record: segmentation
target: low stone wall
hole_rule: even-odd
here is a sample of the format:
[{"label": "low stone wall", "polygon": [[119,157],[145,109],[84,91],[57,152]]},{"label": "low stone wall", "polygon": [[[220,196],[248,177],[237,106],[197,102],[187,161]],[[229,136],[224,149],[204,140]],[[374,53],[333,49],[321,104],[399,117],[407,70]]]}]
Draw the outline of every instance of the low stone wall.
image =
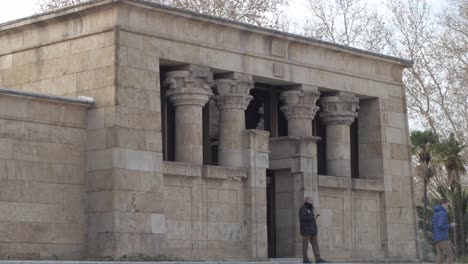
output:
[{"label": "low stone wall", "polygon": [[210,259],[249,258],[248,243],[248,233],[250,228],[246,223],[246,214],[244,186],[248,170],[215,166],[204,166],[174,162],[164,162],[164,210],[166,222],[166,236],[162,251],[165,256],[171,259]]},{"label": "low stone wall", "polygon": [[77,259],[83,257],[85,252],[85,235],[86,231],[85,202],[84,151],[86,112],[92,101],[88,100],[57,97],[0,88],[0,259]]}]

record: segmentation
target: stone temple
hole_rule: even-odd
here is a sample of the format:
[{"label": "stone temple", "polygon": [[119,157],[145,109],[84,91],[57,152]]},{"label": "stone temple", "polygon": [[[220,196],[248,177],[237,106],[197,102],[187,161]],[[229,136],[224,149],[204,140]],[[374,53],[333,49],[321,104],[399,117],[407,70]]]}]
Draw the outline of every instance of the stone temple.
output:
[{"label": "stone temple", "polygon": [[319,241],[322,257],[331,260],[414,260],[418,258],[417,231],[408,145],[408,128],[402,72],[411,62],[316,40],[136,0],[97,0],[0,25],[0,192],[0,259],[116,259],[135,258],[163,260],[196,260],[290,258],[301,257],[298,211],[306,195],[312,197],[319,216]]}]

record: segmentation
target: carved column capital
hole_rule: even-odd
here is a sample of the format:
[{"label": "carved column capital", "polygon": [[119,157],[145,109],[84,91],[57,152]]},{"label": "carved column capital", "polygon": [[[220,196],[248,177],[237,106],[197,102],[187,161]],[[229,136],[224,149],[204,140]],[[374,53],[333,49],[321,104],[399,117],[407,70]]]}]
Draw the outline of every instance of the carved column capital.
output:
[{"label": "carved column capital", "polygon": [[165,96],[169,97],[174,106],[185,105],[193,105],[204,106],[212,95],[211,87],[213,79],[213,75],[209,68],[191,65],[188,65],[172,71],[168,72],[165,79],[164,84],[168,89]]},{"label": "carved column capital", "polygon": [[252,80],[252,76],[243,74],[235,73],[230,73],[219,76],[221,77],[215,80],[215,90],[216,94],[213,98],[219,110],[232,109],[236,109],[245,111],[252,98],[249,94],[254,85],[254,81]]},{"label": "carved column capital", "polygon": [[319,115],[325,125],[334,125],[338,124],[347,125],[351,125],[359,114],[356,112],[359,108],[359,98],[352,94],[343,92],[339,92],[334,95],[322,97],[321,99],[322,113]]},{"label": "carved column capital", "polygon": [[315,105],[317,100],[320,96],[320,92],[316,91],[290,90],[281,93],[280,98],[285,105],[281,107],[281,111],[284,113],[287,120],[294,119],[308,119],[312,120],[319,109],[319,107]]}]

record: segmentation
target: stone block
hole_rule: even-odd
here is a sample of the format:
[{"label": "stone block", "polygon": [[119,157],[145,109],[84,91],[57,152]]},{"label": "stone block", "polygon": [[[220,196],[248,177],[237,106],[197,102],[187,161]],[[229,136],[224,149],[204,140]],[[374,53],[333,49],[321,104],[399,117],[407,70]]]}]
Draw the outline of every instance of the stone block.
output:
[{"label": "stone block", "polygon": [[[116,125],[123,127],[127,127],[137,129],[149,130],[157,132],[161,132],[161,113],[157,112],[151,112],[138,109],[128,108],[122,107],[118,107],[115,118]],[[147,121],[151,120],[151,122]]]},{"label": "stone block", "polygon": [[146,71],[145,74],[145,78],[144,89],[157,92],[160,92],[160,80],[159,71],[155,72],[151,71]]},{"label": "stone block", "polygon": [[151,213],[151,232],[155,234],[165,234],[166,232],[165,214],[157,214],[153,213],[152,215]]},{"label": "stone block", "polygon": [[383,179],[384,172],[383,171],[383,164],[381,160],[378,160],[370,159],[368,160],[359,160],[359,174],[360,178],[367,179]]},{"label": "stone block", "polygon": [[119,38],[119,42],[121,45],[137,49],[143,49],[144,44],[143,46],[144,41],[143,40],[143,36],[139,34],[129,33],[131,32],[120,31]]},{"label": "stone block", "polygon": [[149,91],[139,89],[127,88],[119,87],[117,91],[117,104],[121,106],[138,109],[145,110],[149,110],[150,108],[150,98]]},{"label": "stone block", "polygon": [[8,54],[6,55],[0,56],[0,70],[6,69],[12,67],[13,56],[12,54]]},{"label": "stone block", "polygon": [[[197,177],[201,177],[202,175],[202,166],[188,163],[176,162],[172,162],[164,161],[163,166],[163,171],[165,175],[174,175],[192,177],[190,176]],[[178,185],[180,184],[175,184]]]},{"label": "stone block", "polygon": [[8,96],[0,96],[0,115],[7,116],[22,118],[26,118],[28,108],[27,101],[21,98],[19,98]]},{"label": "stone block", "polygon": [[57,188],[57,184],[53,183],[48,183],[32,182],[30,187],[31,189],[31,202],[38,203],[42,203],[57,204],[58,202],[57,192],[58,194]]},{"label": "stone block", "polygon": [[114,169],[115,184],[114,187],[119,190],[137,191],[148,192],[158,192],[162,191],[163,187],[163,178],[162,174],[158,173],[143,171],[130,170],[120,169]]},{"label": "stone block", "polygon": [[114,228],[114,212],[100,212],[98,213],[88,213],[88,232],[89,234],[98,233],[109,233],[113,232]]},{"label": "stone block", "polygon": [[159,192],[148,192],[126,191],[121,191],[113,191],[117,193],[116,199],[114,201],[114,208],[125,211],[141,212],[152,213],[161,213],[164,209],[164,205],[163,194]]},{"label": "stone block", "polygon": [[276,39],[272,39],[271,42],[270,51],[270,55],[283,58],[287,57],[288,49],[288,42],[287,42],[283,40]]},{"label": "stone block", "polygon": [[87,151],[86,154],[86,170],[89,171],[99,170],[112,168],[113,166],[113,149],[102,149],[104,150]]},{"label": "stone block", "polygon": [[64,164],[83,165],[84,165],[84,150],[84,146],[69,145],[63,144],[65,145],[62,145],[63,154],[62,159],[61,159]]},{"label": "stone block", "polygon": [[151,214],[138,212],[125,212],[118,211],[114,212],[115,222],[115,231],[125,233],[152,233],[152,221]]},{"label": "stone block", "polygon": [[30,101],[27,106],[27,118],[35,120],[42,120],[47,121],[58,122],[62,121],[65,106],[61,104],[50,103],[43,101]]},{"label": "stone block", "polygon": [[406,134],[405,130],[396,128],[388,127],[386,127],[385,130],[386,140],[388,143],[401,144],[405,144],[407,143]]},{"label": "stone block", "polygon": [[112,65],[108,67],[100,68],[91,70],[77,73],[77,90],[79,91],[92,90],[100,88],[109,87],[114,85],[114,81],[115,77],[114,70],[115,69]]},{"label": "stone block", "polygon": [[27,50],[19,52],[12,54],[13,58],[13,65],[21,65],[30,64],[38,61],[39,57],[38,54],[38,50],[40,49],[29,49],[31,50]]},{"label": "stone block", "polygon": [[0,137],[5,138],[11,138],[24,139],[25,137],[25,122],[20,121],[16,120],[0,119]]},{"label": "stone block", "polygon": [[94,234],[90,233],[92,234],[88,234],[88,240],[87,238],[88,246],[88,256],[91,257],[113,257],[114,247],[116,243],[115,238],[114,240],[115,234],[113,233],[102,233]]},{"label": "stone block", "polygon": [[233,190],[212,189],[208,189],[207,197],[207,201],[213,203],[225,203],[232,204],[236,203],[237,199],[237,191]]},{"label": "stone block", "polygon": [[409,160],[409,146],[405,144],[391,144],[391,155],[390,159],[399,160]]},{"label": "stone block", "polygon": [[113,171],[112,169],[104,169],[106,170],[89,171],[85,174],[87,174],[87,191],[103,191],[112,190],[114,185],[113,176],[112,177]]},{"label": "stone block", "polygon": [[146,70],[148,67],[147,58],[146,53],[141,50],[132,48],[128,47],[130,48],[127,48],[128,62],[128,66],[132,67],[133,68],[142,69]]},{"label": "stone block", "polygon": [[245,229],[239,226],[239,224],[235,223],[212,222],[208,222],[207,227],[208,236],[207,240],[230,241],[239,241],[245,239],[246,231]]},{"label": "stone block", "polygon": [[54,44],[46,45],[42,46],[39,50],[38,55],[39,53],[39,60],[44,61],[52,59],[65,57],[70,54],[70,41],[66,41],[62,42],[59,42]]},{"label": "stone block", "polygon": [[[30,187],[30,183],[26,181],[3,180],[0,180],[0,201],[17,202],[31,202]],[[4,163],[5,168],[6,170],[6,164]],[[5,174],[7,175],[7,171]]]},{"label": "stone block", "polygon": [[4,235],[0,238],[0,242],[13,243],[51,243],[53,235],[53,228],[54,224],[46,223],[15,222],[2,222],[0,225],[0,232]]},{"label": "stone block", "polygon": [[145,83],[145,77],[146,71],[141,69],[137,69],[133,68],[120,66],[118,69],[118,74],[117,78],[119,86],[129,88],[140,89],[144,89],[146,88]]},{"label": "stone block", "polygon": [[406,118],[405,114],[401,113],[391,112],[387,112],[385,113],[386,119],[386,126],[396,128],[402,129],[406,129]]},{"label": "stone block", "polygon": [[3,86],[9,87],[13,87],[13,86],[26,83],[35,79],[32,79],[33,75],[30,65],[20,65],[13,67],[2,70],[1,69],[3,78],[2,83],[3,81]]},{"label": "stone block", "polygon": [[75,66],[78,61],[70,61],[66,58],[56,58],[43,61],[38,61],[29,65],[23,65],[26,66],[30,69],[30,74],[28,80],[33,81],[48,79],[60,76],[66,74],[75,73],[66,70],[70,67],[68,64],[73,62]]},{"label": "stone block", "polygon": [[81,224],[56,223],[55,225],[54,223],[53,241],[54,243],[65,244],[82,244],[84,243],[85,235],[85,230],[83,225]]},{"label": "stone block", "polygon": [[5,138],[0,138],[0,159],[12,159],[14,156],[15,145],[16,145],[14,140],[13,139]]},{"label": "stone block", "polygon": [[88,212],[104,212],[113,210],[114,195],[112,191],[98,191],[94,192],[89,192],[88,195]]},{"label": "stone block", "polygon": [[136,150],[119,148],[114,148],[112,156],[113,163],[113,167],[132,170],[151,171],[155,171],[155,162],[153,158],[153,154],[152,152]]},{"label": "stone block", "polygon": [[88,130],[86,134],[86,150],[90,151],[91,150],[95,150],[104,149],[110,146],[107,146],[107,132],[111,129],[107,128],[101,128],[103,129]]},{"label": "stone block", "polygon": [[191,228],[191,225],[189,221],[169,220],[166,219],[166,239],[189,239],[190,232]]},{"label": "stone block", "polygon": [[137,257],[141,256],[150,257],[157,257],[161,255],[161,246],[164,238],[162,234],[142,234],[126,233],[122,233],[118,235],[117,244],[117,256],[120,258],[125,256],[130,257]]},{"label": "stone block", "polygon": [[87,129],[90,130],[98,129],[103,128],[105,127],[104,116],[105,109],[101,108],[99,109],[88,110],[87,115]]},{"label": "stone block", "polygon": [[0,160],[0,180],[4,180],[8,179],[11,180],[15,180],[16,178],[16,165],[14,160]]},{"label": "stone block", "polygon": [[406,111],[403,98],[399,96],[388,96],[390,97],[380,99],[381,104],[380,106],[383,111],[386,111],[398,113],[406,113]]},{"label": "stone block", "polygon": [[85,192],[84,194],[84,186],[80,185],[60,184],[58,185],[57,186],[57,192],[58,204],[71,205],[76,205],[78,206],[83,204]]},{"label": "stone block", "polygon": [[99,33],[101,34],[96,34],[89,36],[84,37],[75,39],[71,41],[70,46],[71,53],[77,53],[96,49],[101,48],[105,46],[110,45],[109,41],[106,40],[107,34],[105,33]]},{"label": "stone block", "polygon": [[233,206],[232,204],[212,203],[209,203],[207,204],[208,216],[208,221],[211,222],[237,222],[239,221],[237,211],[237,206]]}]

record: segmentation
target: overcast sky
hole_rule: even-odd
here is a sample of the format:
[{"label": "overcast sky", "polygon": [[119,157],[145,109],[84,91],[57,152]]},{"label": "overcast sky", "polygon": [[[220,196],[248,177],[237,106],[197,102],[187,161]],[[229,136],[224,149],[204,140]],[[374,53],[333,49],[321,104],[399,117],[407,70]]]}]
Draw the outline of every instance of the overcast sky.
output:
[{"label": "overcast sky", "polygon": [[[0,0],[0,23],[1,23],[32,15],[38,13],[38,9],[37,0]],[[305,4],[306,0],[290,0],[291,4],[289,8],[289,16],[295,20],[299,20],[305,16],[306,11]],[[366,0],[370,7],[377,8],[381,7],[382,0]],[[434,9],[440,9],[442,4],[445,0],[427,0],[430,2]]]}]

